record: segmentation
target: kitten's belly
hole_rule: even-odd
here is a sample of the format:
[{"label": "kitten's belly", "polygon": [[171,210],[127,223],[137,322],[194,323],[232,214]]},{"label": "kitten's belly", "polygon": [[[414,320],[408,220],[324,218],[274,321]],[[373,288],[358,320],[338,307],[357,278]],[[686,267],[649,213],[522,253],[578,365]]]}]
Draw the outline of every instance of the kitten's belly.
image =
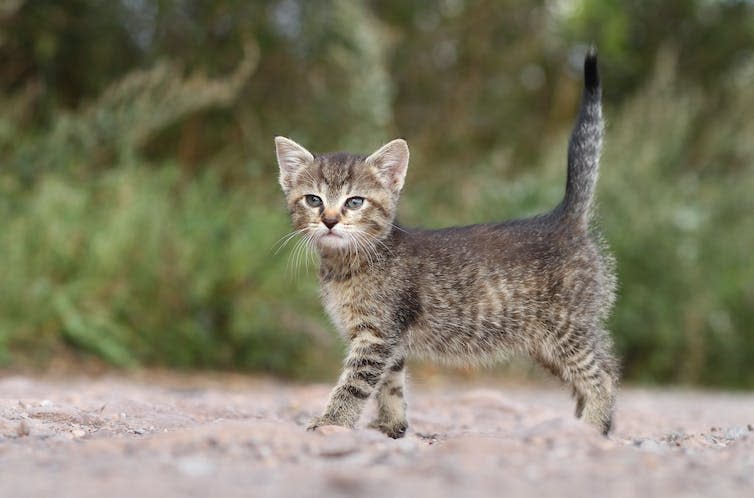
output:
[{"label": "kitten's belly", "polygon": [[411,356],[436,360],[451,364],[492,364],[506,359],[518,351],[527,349],[526,335],[534,336],[533,330],[531,334],[522,333],[521,327],[511,325],[508,329],[493,317],[485,318],[479,323],[470,323],[429,321],[408,329],[407,346]]}]

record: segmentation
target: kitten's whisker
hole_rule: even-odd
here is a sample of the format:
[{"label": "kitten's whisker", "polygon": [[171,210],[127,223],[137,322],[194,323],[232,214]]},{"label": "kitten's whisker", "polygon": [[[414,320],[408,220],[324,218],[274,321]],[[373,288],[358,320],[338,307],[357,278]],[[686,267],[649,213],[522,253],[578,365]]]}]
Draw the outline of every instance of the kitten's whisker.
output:
[{"label": "kitten's whisker", "polygon": [[292,252],[290,260],[295,280],[297,281],[300,276],[302,260],[306,262],[306,270],[308,270],[308,260],[311,249],[311,242],[313,238],[313,234],[311,232],[305,231],[302,238],[297,242]]},{"label": "kitten's whisker", "polygon": [[[392,250],[391,249],[384,241],[377,239],[376,238],[375,242],[382,246],[388,254],[392,254]],[[376,252],[376,247],[375,250]]]},{"label": "kitten's whisker", "polygon": [[302,250],[302,261],[303,259],[304,272],[309,272],[309,261],[311,256],[313,235],[309,232],[305,237],[305,243]]},{"label": "kitten's whisker", "polygon": [[354,239],[355,244],[348,245],[350,246],[348,247],[353,247],[353,257],[351,262],[351,266],[358,262],[359,258],[360,249],[360,245],[358,242],[358,240]]},{"label": "kitten's whisker", "polygon": [[316,252],[313,246],[313,234],[307,234],[307,238],[306,251],[307,255],[306,264],[306,269],[308,273],[309,267],[309,260],[311,259],[313,265],[316,265]]},{"label": "kitten's whisker", "polygon": [[359,251],[361,247],[361,243],[358,237],[358,233],[356,232],[351,232],[351,239],[353,242],[351,245],[350,243],[348,248],[353,247],[355,255],[356,256],[358,257]]},{"label": "kitten's whisker", "polygon": [[362,240],[357,239],[353,239],[356,241],[357,254],[361,253],[361,258],[366,259],[367,264],[371,266],[372,263],[370,255]]},{"label": "kitten's whisker", "polygon": [[302,228],[286,234],[279,239],[272,247],[274,251],[273,255],[277,255],[295,236],[301,234],[306,231],[306,228]]},{"label": "kitten's whisker", "polygon": [[374,238],[369,237],[366,233],[361,230],[357,230],[357,231],[353,233],[359,233],[368,243],[375,256],[378,256],[378,252],[377,249],[376,244],[378,244],[384,248],[387,253],[391,254],[392,252],[390,247],[382,240]]},{"label": "kitten's whisker", "polygon": [[369,253],[369,262],[371,266],[375,260],[379,258],[379,254],[374,244],[375,241],[380,244],[388,251],[390,250],[382,241],[368,237],[364,232],[359,230],[353,232],[356,240],[360,241],[361,244],[364,250]]},{"label": "kitten's whisker", "polygon": [[390,223],[392,227],[404,233],[409,233],[408,231],[393,223]]},{"label": "kitten's whisker", "polygon": [[305,242],[301,239],[297,241],[289,255],[287,267],[287,271],[291,276],[295,277],[295,258],[301,245]]},{"label": "kitten's whisker", "polygon": [[360,251],[361,247],[361,243],[357,237],[353,237],[350,239],[354,242],[351,244],[349,244],[349,247],[353,247],[354,251],[354,257],[351,262],[351,265],[353,265],[360,259],[359,256]]},{"label": "kitten's whisker", "polygon": [[365,256],[367,260],[368,265],[371,266],[373,265],[373,260],[371,250],[369,246],[367,244],[363,239],[357,239],[360,246],[363,250]]},{"label": "kitten's whisker", "polygon": [[276,255],[285,245],[297,235],[302,231],[297,229],[296,231],[286,234],[279,239],[274,243],[272,247],[275,251]]},{"label": "kitten's whisker", "polygon": [[374,264],[372,262],[378,258],[378,254],[374,246],[369,239],[364,233],[360,233],[360,238],[362,241],[362,243],[365,247],[370,259],[370,264]]},{"label": "kitten's whisker", "polygon": [[369,265],[371,266],[374,264],[374,260],[378,257],[378,254],[366,235],[360,231],[354,231],[352,233],[357,244],[363,249]]},{"label": "kitten's whisker", "polygon": [[303,238],[297,245],[294,255],[293,266],[293,271],[296,282],[300,275],[300,256],[302,251],[305,244],[305,240]]}]

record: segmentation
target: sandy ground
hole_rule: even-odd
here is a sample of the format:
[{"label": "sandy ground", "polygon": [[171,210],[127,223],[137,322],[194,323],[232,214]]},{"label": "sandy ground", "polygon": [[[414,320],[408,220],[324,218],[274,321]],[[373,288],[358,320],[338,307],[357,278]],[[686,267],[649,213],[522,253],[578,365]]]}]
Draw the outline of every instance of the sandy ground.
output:
[{"label": "sandy ground", "polygon": [[406,438],[395,441],[367,428],[351,431],[331,427],[314,433],[303,430],[310,417],[322,409],[329,387],[325,385],[297,385],[235,376],[204,378],[144,374],[138,378],[110,377],[95,379],[39,379],[15,376],[0,377],[0,497],[203,496],[288,497],[385,496],[664,496],[754,496],[754,394],[732,394],[694,391],[625,389],[620,393],[615,432],[608,440],[571,417],[573,406],[566,390],[557,386],[512,386],[501,384],[410,385],[410,430]]}]

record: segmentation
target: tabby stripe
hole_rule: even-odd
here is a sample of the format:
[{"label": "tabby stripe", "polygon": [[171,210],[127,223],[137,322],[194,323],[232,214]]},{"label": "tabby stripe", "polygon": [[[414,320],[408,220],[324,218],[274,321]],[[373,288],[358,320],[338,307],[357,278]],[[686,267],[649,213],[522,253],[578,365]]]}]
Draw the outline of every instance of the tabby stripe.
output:
[{"label": "tabby stripe", "polygon": [[381,203],[378,202],[370,198],[369,201],[371,205],[372,205],[380,211],[386,218],[390,218],[390,216],[388,212]]},{"label": "tabby stripe", "polygon": [[355,370],[364,368],[369,367],[380,370],[384,369],[385,362],[380,359],[375,359],[363,357],[357,358],[350,358],[346,360],[345,367],[347,368],[351,368]]},{"label": "tabby stripe", "polygon": [[390,371],[393,372],[399,372],[404,369],[405,364],[405,360],[402,358],[395,363],[390,367]]},{"label": "tabby stripe", "polygon": [[380,372],[375,372],[367,370],[359,370],[354,375],[355,378],[363,381],[370,386],[373,387],[377,384],[383,374]]},{"label": "tabby stripe", "polygon": [[375,342],[365,347],[363,351],[364,355],[369,356],[373,355],[379,357],[385,357],[390,356],[391,350],[390,346],[383,342]]},{"label": "tabby stripe", "polygon": [[354,397],[358,398],[363,400],[369,398],[369,393],[366,391],[356,386],[351,385],[347,385],[344,389],[350,394]]},{"label": "tabby stripe", "polygon": [[558,330],[557,332],[560,337],[563,337],[571,332],[571,318],[570,314],[566,314],[564,319],[558,326]]},{"label": "tabby stripe", "polygon": [[350,327],[350,334],[352,338],[359,336],[361,332],[371,332],[373,336],[377,338],[381,337],[381,333],[380,329],[376,326],[371,324],[362,322],[354,326]]},{"label": "tabby stripe", "polygon": [[590,349],[582,346],[580,347],[572,347],[574,346],[579,346],[574,344],[569,344],[570,347],[569,350],[570,353],[566,359],[574,365],[577,365],[590,353]]},{"label": "tabby stripe", "polygon": [[587,378],[592,378],[593,376],[598,377],[599,377],[600,369],[597,363],[595,362],[594,362],[589,365],[589,367],[584,370],[585,373]]},{"label": "tabby stripe", "polygon": [[594,355],[591,351],[587,350],[585,354],[579,355],[578,359],[575,360],[576,365],[580,370],[584,370],[591,366],[594,362]]}]

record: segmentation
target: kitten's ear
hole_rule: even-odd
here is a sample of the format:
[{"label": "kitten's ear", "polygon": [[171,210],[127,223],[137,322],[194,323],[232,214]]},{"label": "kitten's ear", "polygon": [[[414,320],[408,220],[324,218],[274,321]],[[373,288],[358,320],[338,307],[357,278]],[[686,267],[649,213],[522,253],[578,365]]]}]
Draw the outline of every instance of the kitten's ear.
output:
[{"label": "kitten's ear", "polygon": [[279,182],[284,192],[288,192],[292,186],[296,175],[301,168],[313,162],[314,158],[312,154],[303,147],[292,140],[281,136],[275,137],[276,153],[280,171]]},{"label": "kitten's ear", "polygon": [[395,139],[380,148],[366,159],[366,163],[375,168],[377,175],[384,185],[396,192],[399,192],[403,186],[409,160],[409,149],[405,140],[401,139]]}]

